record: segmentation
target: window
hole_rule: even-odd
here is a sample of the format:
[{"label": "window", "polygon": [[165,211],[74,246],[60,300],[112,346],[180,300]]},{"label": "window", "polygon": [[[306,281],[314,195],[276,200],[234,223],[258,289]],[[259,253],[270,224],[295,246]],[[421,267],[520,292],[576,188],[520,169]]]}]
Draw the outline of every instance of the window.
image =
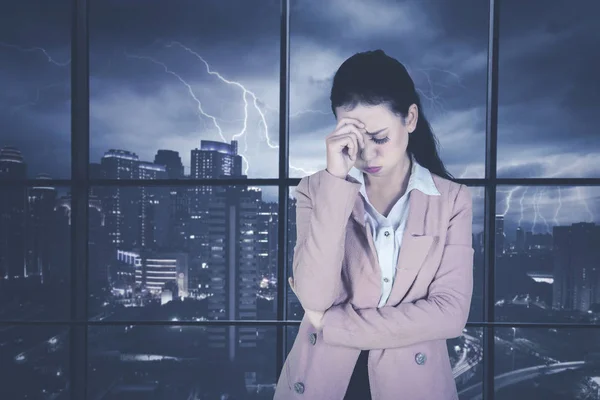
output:
[{"label": "window", "polygon": [[0,96],[0,125],[2,129],[0,145],[0,159],[12,158],[21,160],[24,169],[10,172],[11,179],[32,179],[38,177],[62,179],[71,177],[70,151],[71,141],[70,109],[71,93],[71,75],[70,30],[71,2],[63,0],[50,3],[38,0],[26,0],[3,5],[0,14],[0,80],[3,86]]},{"label": "window", "polygon": [[599,156],[600,138],[595,127],[599,82],[595,75],[595,52],[583,50],[597,48],[600,38],[593,16],[599,10],[596,2],[583,2],[574,4],[564,0],[543,1],[535,0],[523,4],[516,0],[505,0],[500,3],[499,69],[498,168],[498,176],[504,178],[592,178],[600,176],[600,162]]},{"label": "window", "polygon": [[302,177],[325,167],[324,139],[335,123],[328,101],[331,79],[337,66],[353,52],[380,47],[407,65],[440,144],[442,157],[451,174],[470,188],[473,199],[474,294],[467,326],[460,337],[448,341],[448,351],[460,399],[568,398],[597,396],[598,322],[600,318],[600,169],[600,144],[592,116],[599,103],[592,58],[600,38],[591,25],[600,10],[593,2],[490,0],[321,1],[267,0],[208,2],[132,2],[80,0],[52,4],[29,0],[7,6],[0,15],[0,120],[4,131],[0,139],[0,366],[9,384],[0,386],[0,398],[167,399],[195,397],[271,399],[282,365],[296,337],[303,310],[288,285],[297,233],[294,190]]},{"label": "window", "polygon": [[[245,175],[252,178],[275,178],[278,164],[279,114],[280,5],[273,1],[223,1],[193,2],[177,0],[169,3],[167,10],[163,2],[141,3],[137,2],[99,1],[90,3],[90,156],[92,165],[103,162],[120,164],[124,169],[117,175],[108,179],[143,179],[144,171],[126,167],[139,161],[169,165],[167,174],[154,179],[209,178],[223,162],[223,175]],[[204,159],[203,154],[213,154]]]},{"label": "window", "polygon": [[450,173],[459,178],[483,178],[486,116],[487,25],[488,11],[486,2],[474,0],[461,0],[450,2],[437,0],[381,1],[323,2],[313,1],[292,1],[290,37],[290,157],[289,162],[290,176],[299,177],[312,173],[326,166],[324,138],[334,129],[335,123],[329,100],[331,80],[338,66],[351,54],[368,49],[381,48],[404,64],[415,82],[423,107],[420,112],[426,115],[441,145],[441,155]]}]

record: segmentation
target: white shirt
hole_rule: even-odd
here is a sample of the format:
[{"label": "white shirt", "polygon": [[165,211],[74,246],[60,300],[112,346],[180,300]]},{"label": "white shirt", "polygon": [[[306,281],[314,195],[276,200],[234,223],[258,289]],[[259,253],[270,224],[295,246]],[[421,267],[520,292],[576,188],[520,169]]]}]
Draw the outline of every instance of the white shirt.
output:
[{"label": "white shirt", "polygon": [[353,167],[348,174],[358,180],[361,184],[360,192],[365,206],[365,222],[370,225],[381,271],[382,281],[382,292],[378,307],[384,306],[388,300],[395,278],[396,265],[409,210],[409,198],[411,190],[416,189],[428,195],[440,195],[435,185],[430,171],[418,163],[412,157],[412,166],[406,191],[402,196],[393,206],[387,217],[380,214],[373,206],[368,199],[363,173]]}]

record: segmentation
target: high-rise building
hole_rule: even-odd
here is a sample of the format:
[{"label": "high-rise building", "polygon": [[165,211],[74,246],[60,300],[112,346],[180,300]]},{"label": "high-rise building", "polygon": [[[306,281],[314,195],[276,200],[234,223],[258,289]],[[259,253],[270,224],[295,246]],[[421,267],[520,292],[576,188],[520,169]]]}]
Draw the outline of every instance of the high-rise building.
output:
[{"label": "high-rise building", "polygon": [[557,309],[572,310],[587,312],[592,304],[600,302],[600,246],[600,226],[593,223],[582,223],[574,223],[570,226],[557,226],[553,227],[554,271],[553,296],[553,308]]},{"label": "high-rise building", "polygon": [[188,274],[189,270],[188,255],[184,253],[168,253],[149,251],[142,251],[139,256],[139,261],[135,266],[135,281],[136,285],[147,290],[158,297],[168,286],[170,293],[174,292],[169,284],[174,282],[178,292],[174,294],[180,297],[188,297]]},{"label": "high-rise building", "polygon": [[516,235],[516,251],[519,252],[523,252],[525,249],[525,234],[522,228],[520,226],[517,228]]},{"label": "high-rise building", "polygon": [[57,201],[57,190],[44,182],[50,180],[50,176],[43,174],[37,176],[38,184],[29,189],[27,203],[28,209],[26,223],[27,240],[26,247],[26,270],[28,276],[37,275],[42,282],[51,278],[52,247],[56,236],[55,228],[56,226],[55,213],[54,209]]},{"label": "high-rise building", "polygon": [[[186,228],[187,234],[187,248],[191,256],[190,287],[195,290],[209,283],[205,279],[210,279],[207,273],[206,263],[211,256],[211,250],[209,246],[208,229],[209,225],[208,218],[210,200],[215,187],[207,185],[198,185],[188,188],[189,210],[189,221]],[[220,142],[201,140],[200,149],[191,150],[191,179],[208,179],[234,177],[241,178],[242,157],[237,154],[237,141],[233,141],[229,144]]]},{"label": "high-rise building", "polygon": [[504,215],[496,215],[495,220],[495,251],[496,257],[501,256],[504,252],[505,244],[504,221]]},{"label": "high-rise building", "polygon": [[165,166],[168,178],[171,179],[180,179],[184,177],[184,167],[180,156],[178,152],[171,150],[161,149],[157,151],[154,160],[154,164],[161,165]]},{"label": "high-rise building", "polygon": [[[261,194],[259,189],[237,186],[216,186],[209,202],[208,236],[210,249],[209,266],[211,295],[208,303],[209,319],[246,320],[257,320],[257,303],[256,296],[259,281],[258,264],[258,237]],[[229,360],[233,361],[247,351],[257,347],[257,328],[244,326],[234,327],[215,326],[208,328],[209,338],[209,347],[226,351]]]},{"label": "high-rise building", "polygon": [[[169,221],[166,246],[170,249],[180,251],[187,249],[187,244],[189,213],[189,206],[188,187],[178,185],[170,187],[169,192]],[[184,167],[178,152],[171,150],[160,149],[156,154],[154,160],[154,164],[163,165],[165,166],[168,179],[185,179],[184,171]]]},{"label": "high-rise building", "polygon": [[[106,224],[110,242],[114,248],[131,248],[138,244],[139,231],[138,218],[140,192],[139,188],[131,186],[115,186],[102,188],[101,196],[106,216]],[[139,168],[140,160],[136,154],[128,151],[112,149],[105,153],[101,160],[101,175],[106,179],[123,180],[138,179],[140,175]]]},{"label": "high-rise building", "polygon": [[[14,186],[0,191],[0,279],[13,279],[26,276],[25,245],[26,187]],[[20,151],[14,147],[8,146],[0,149],[0,180],[23,180],[27,178],[27,167]]]},{"label": "high-rise building", "polygon": [[[139,207],[137,212],[139,232],[137,243],[139,247],[150,249],[164,249],[168,241],[168,232],[170,212],[170,191],[168,187],[162,186],[153,185],[139,187]],[[146,180],[158,180],[167,178],[167,174],[165,166],[147,162],[139,162],[139,179]]]},{"label": "high-rise building", "polygon": [[259,205],[260,208],[258,216],[257,245],[258,271],[261,276],[276,276],[277,272],[278,258],[278,203],[274,202],[263,202],[261,201]]},{"label": "high-rise building", "polygon": [[222,142],[203,140],[202,139],[200,149],[193,149],[191,152],[191,162],[190,175],[192,179],[206,179],[233,176],[242,176],[242,158],[238,154],[238,142],[234,140],[229,144]]},{"label": "high-rise building", "polygon": [[[191,223],[190,230],[190,249],[196,261],[195,272],[197,265],[204,265],[209,277],[208,289],[209,293],[209,319],[257,320],[257,302],[256,298],[259,276],[259,260],[257,256],[261,247],[259,243],[260,217],[262,194],[259,189],[239,185],[219,186],[200,185],[191,189],[190,202]],[[191,179],[230,178],[246,178],[242,173],[242,157],[238,155],[237,140],[230,144],[211,141],[201,141],[200,149],[192,150]],[[244,352],[257,348],[257,331],[256,327],[236,326],[229,327],[216,326],[208,328],[209,347],[233,361]],[[203,275],[192,274],[193,287]]]}]

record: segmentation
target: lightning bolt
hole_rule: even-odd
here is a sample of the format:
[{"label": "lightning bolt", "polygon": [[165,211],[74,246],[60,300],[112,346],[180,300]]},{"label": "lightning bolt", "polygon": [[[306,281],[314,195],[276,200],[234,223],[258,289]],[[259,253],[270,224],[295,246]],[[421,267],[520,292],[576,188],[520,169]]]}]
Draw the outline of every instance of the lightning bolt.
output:
[{"label": "lightning bolt", "polygon": [[199,54],[195,51],[179,42],[175,41],[165,45],[165,47],[170,48],[177,46],[189,53],[193,55],[205,65],[207,73],[216,77],[223,82],[229,85],[233,85],[241,89],[243,93],[242,98],[244,102],[244,122],[243,127],[240,133],[234,135],[232,139],[235,139],[245,134],[247,129],[248,107],[248,102],[246,96],[250,96],[253,100],[255,110],[259,113],[264,130],[267,143],[268,146],[273,149],[278,149],[279,147],[271,143],[268,126],[265,115],[261,108],[258,104],[259,100],[255,93],[246,88],[244,85],[238,82],[229,80],[224,77],[218,72],[212,70],[208,62]]},{"label": "lightning bolt", "polygon": [[[466,88],[462,82],[462,81],[461,77],[457,74],[449,70],[432,67],[433,68],[420,68],[417,70],[425,74],[430,71],[436,71],[444,73],[449,75],[453,77],[456,81],[459,86],[466,89]],[[443,85],[437,84],[443,87],[448,87]]]},{"label": "lightning bolt", "polygon": [[[553,214],[547,217],[543,215],[546,208],[542,206],[542,199],[547,198],[548,188],[541,188],[537,187],[531,198],[531,203],[533,211],[531,232],[534,233],[538,223],[538,219],[545,224],[548,233],[552,233],[551,227],[549,221],[554,225],[559,225],[559,216],[563,206],[562,188],[557,186],[558,195],[555,201],[558,203]],[[553,178],[558,176],[581,175],[577,168],[586,165],[582,159],[577,159],[577,161],[568,164],[557,170],[553,169],[553,172],[549,174],[544,174],[544,177]],[[525,186],[519,186],[508,192],[506,202],[505,216],[510,210],[511,197],[518,188],[525,188],[521,195],[519,203],[521,208],[518,222],[518,226],[522,226],[525,219],[525,201],[529,187]],[[593,222],[595,217],[588,203],[582,187],[574,187],[574,193],[577,201],[583,205],[582,209],[586,211],[588,215],[587,222]],[[520,165],[520,163],[514,161],[506,164],[507,167]],[[544,160],[548,167],[556,165],[550,160]],[[465,175],[468,173],[469,165],[462,174]]]},{"label": "lightning bolt", "polygon": [[[42,47],[28,47],[30,48],[4,42],[0,42],[0,47],[17,50],[18,52],[25,53],[32,53],[36,52],[44,55],[48,63],[52,64],[59,67],[64,67],[70,65],[71,61],[70,58],[66,61],[62,62],[55,60],[46,49]],[[10,107],[10,113],[14,114],[18,112],[23,108],[30,106],[35,106],[39,102],[42,92],[51,88],[69,84],[69,79],[62,81],[50,84],[36,89],[35,99],[19,105],[14,105]]]},{"label": "lightning bolt", "polygon": [[505,210],[503,214],[500,215],[505,216],[506,216],[510,209],[510,202],[513,194],[516,190],[520,189],[520,186],[518,186],[511,189],[507,192],[509,194],[507,194],[505,202],[506,202]]},{"label": "lightning bolt", "polygon": [[559,226],[558,216],[561,208],[562,206],[562,202],[561,187],[559,186],[557,187],[558,195],[558,205],[553,219],[555,226]]},{"label": "lightning bolt", "polygon": [[523,202],[526,194],[529,188],[530,187],[525,187],[525,189],[523,192],[519,202],[520,204],[520,218],[518,222],[518,226],[521,227],[524,216],[524,206]]},{"label": "lightning bolt", "polygon": [[48,62],[57,66],[62,67],[69,65],[71,61],[70,57],[67,61],[61,62],[56,60],[51,56],[47,50],[41,47],[33,47],[27,48],[20,46],[3,42],[0,42],[0,46],[2,47],[15,49],[21,52],[26,53],[33,52],[37,52],[41,53],[46,56]]},{"label": "lightning bolt", "polygon": [[429,74],[422,71],[425,76],[429,87],[429,94],[425,93],[424,91],[419,88],[416,88],[416,91],[424,98],[429,101],[433,110],[438,106],[441,114],[446,114],[446,109],[443,102],[443,98],[435,91],[433,83]]},{"label": "lightning bolt", "polygon": [[463,173],[458,177],[462,179],[463,177],[464,179],[465,175],[466,177],[468,172],[471,167],[470,163],[469,165],[466,166],[464,171],[463,172]]},{"label": "lightning bolt", "polygon": [[537,195],[539,191],[539,188],[536,188],[536,190],[533,196],[533,203],[532,203],[534,211],[534,217],[531,229],[531,232],[535,234],[535,228],[537,221],[538,212],[536,198],[537,200]]},{"label": "lightning bolt", "polygon": [[591,211],[587,202],[584,198],[581,192],[581,187],[576,187],[576,189],[578,197],[582,203],[583,203],[586,210],[589,215],[589,218],[587,222],[593,222],[595,219],[595,217]]},{"label": "lightning bolt", "polygon": [[455,84],[460,87],[465,88],[459,75],[454,72],[448,70],[437,68],[418,68],[414,69],[407,66],[410,76],[415,76],[409,71],[413,70],[421,73],[425,78],[428,88],[428,93],[418,88],[415,89],[420,95],[430,103],[433,110],[437,109],[440,110],[440,114],[447,114],[447,112],[442,95],[436,91],[435,87],[438,86],[444,88],[449,88],[447,86],[435,81],[431,77],[431,72],[434,71],[442,73],[450,76],[455,80]]},{"label": "lightning bolt", "polygon": [[36,94],[34,100],[19,105],[15,105],[11,107],[10,114],[15,114],[24,108],[29,106],[33,107],[38,103],[41,97],[41,93],[44,91],[57,86],[63,86],[69,83],[61,80],[60,82],[56,82],[36,89]]},{"label": "lightning bolt", "polygon": [[540,194],[538,198],[538,209],[539,215],[546,227],[546,232],[549,233],[551,232],[548,223],[546,219],[540,211],[539,213],[540,206],[539,208],[539,203],[541,200],[543,193],[546,192],[546,188],[542,188],[540,191]]},{"label": "lightning bolt", "polygon": [[[474,167],[478,167],[481,165],[479,164],[468,164],[465,168],[463,172],[459,175],[459,178],[468,178],[468,174],[470,169]],[[482,176],[473,176],[474,178],[478,178],[482,179],[485,178],[485,173],[484,173],[480,175]]]},{"label": "lightning bolt", "polygon": [[[204,116],[210,119],[216,127],[223,142],[227,142],[223,134],[222,130],[217,121],[216,117],[213,116],[205,112],[203,109],[201,101],[197,98],[190,84],[185,81],[180,75],[169,69],[169,68],[166,64],[151,57],[135,55],[125,52],[127,57],[136,59],[147,60],[157,65],[162,66],[165,72],[170,74],[176,77],[180,82],[186,86],[190,95],[198,105],[198,111]],[[248,173],[249,165],[247,158],[243,154],[239,154],[246,163],[245,175]]]},{"label": "lightning bolt", "polygon": [[[242,90],[242,99],[244,103],[244,111],[243,126],[240,132],[232,136],[232,140],[237,139],[244,136],[245,145],[247,150],[247,138],[246,138],[248,115],[248,96],[253,100],[254,108],[260,116],[260,123],[263,127],[267,145],[272,149],[277,149],[280,147],[273,143],[269,135],[268,125],[265,114],[261,108],[260,103],[264,104],[255,93],[250,90],[240,83],[226,78],[218,72],[213,70],[208,62],[197,52],[177,41],[174,41],[164,45],[168,48],[178,47],[191,54],[203,63],[206,69],[207,73],[218,78],[222,82],[226,84],[235,86]],[[163,67],[166,72],[174,76],[183,84],[188,88],[188,92],[198,105],[198,109],[201,114],[211,119],[218,130],[222,140],[226,141],[221,128],[218,124],[217,118],[205,112],[203,109],[200,101],[195,94],[190,84],[185,81],[180,75],[169,69],[166,64],[151,57],[143,56],[135,56],[136,58],[145,59]],[[245,174],[247,175],[250,167],[248,159],[242,154],[240,155],[246,163]],[[290,168],[300,171],[306,174],[311,174],[312,172],[290,165]]]},{"label": "lightning bolt", "polygon": [[196,103],[198,107],[198,111],[204,116],[212,121],[214,125],[217,129],[220,136],[223,142],[227,142],[224,136],[221,128],[217,121],[216,117],[205,112],[203,108],[202,103],[196,96],[190,84],[178,74],[170,69],[166,64],[151,57],[147,56],[142,56],[131,54],[125,51],[125,55],[130,58],[138,59],[143,60],[147,60],[153,63],[162,67],[166,73],[170,74],[180,81],[184,85],[185,85],[190,95]]}]

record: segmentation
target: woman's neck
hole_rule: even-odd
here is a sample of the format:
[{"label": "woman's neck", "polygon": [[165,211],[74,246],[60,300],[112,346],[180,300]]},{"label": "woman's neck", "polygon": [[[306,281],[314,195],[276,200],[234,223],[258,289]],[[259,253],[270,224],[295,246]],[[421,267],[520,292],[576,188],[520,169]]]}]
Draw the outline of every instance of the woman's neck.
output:
[{"label": "woman's neck", "polygon": [[398,199],[405,193],[409,180],[412,167],[412,163],[411,158],[407,155],[402,161],[398,163],[396,167],[387,174],[383,176],[371,176],[365,173],[365,186],[370,199],[372,193],[374,198],[376,197],[387,199],[393,198]]}]

